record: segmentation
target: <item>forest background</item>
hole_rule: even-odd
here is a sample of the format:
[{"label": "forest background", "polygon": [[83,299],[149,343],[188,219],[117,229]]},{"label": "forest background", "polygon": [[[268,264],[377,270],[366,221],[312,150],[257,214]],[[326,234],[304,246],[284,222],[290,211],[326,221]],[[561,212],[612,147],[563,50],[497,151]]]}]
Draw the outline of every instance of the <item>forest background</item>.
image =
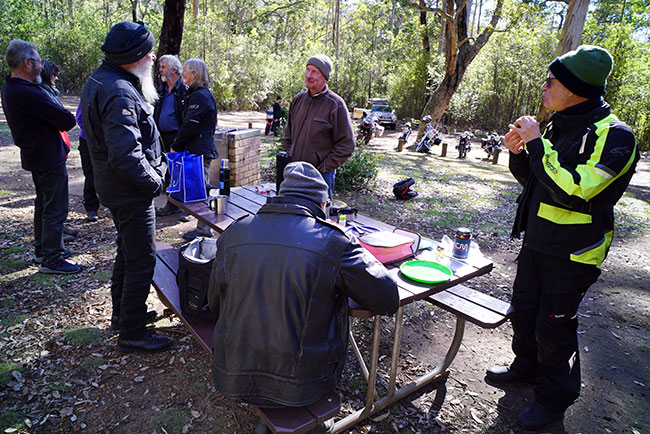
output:
[{"label": "forest background", "polygon": [[[426,106],[449,72],[449,56],[463,57],[462,48],[480,48],[462,74],[441,120],[456,129],[484,129],[505,133],[508,124],[520,115],[538,113],[541,86],[556,50],[569,7],[564,1],[520,0],[398,0],[193,0],[182,1],[146,0],[116,1],[104,0],[3,0],[0,4],[0,49],[4,52],[10,39],[19,38],[36,43],[42,56],[60,65],[59,88],[65,93],[79,93],[89,74],[99,65],[103,56],[100,47],[110,26],[122,20],[143,20],[159,40],[166,8],[175,10],[176,35],[181,61],[194,57],[205,59],[211,74],[211,87],[221,110],[260,110],[268,108],[278,94],[288,100],[303,88],[305,62],[312,54],[327,53],[336,63],[329,86],[343,97],[349,107],[366,107],[369,97],[387,97],[400,119],[420,118],[433,108]],[[606,98],[616,114],[634,129],[641,149],[650,149],[650,0],[573,0],[588,7],[580,43],[601,45],[611,51],[616,65],[608,82]],[[2,55],[0,85],[10,71]],[[455,34],[448,31],[452,24],[461,30]]]}]

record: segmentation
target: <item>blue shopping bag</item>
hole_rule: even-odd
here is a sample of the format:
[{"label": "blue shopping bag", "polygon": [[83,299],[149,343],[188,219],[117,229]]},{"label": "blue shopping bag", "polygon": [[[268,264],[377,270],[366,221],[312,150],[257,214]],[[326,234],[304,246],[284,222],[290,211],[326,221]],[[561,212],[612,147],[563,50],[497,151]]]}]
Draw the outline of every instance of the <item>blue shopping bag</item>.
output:
[{"label": "blue shopping bag", "polygon": [[203,156],[194,154],[187,152],[171,152],[167,154],[170,173],[170,184],[167,190],[171,197],[182,202],[193,202],[207,199],[204,177]]}]

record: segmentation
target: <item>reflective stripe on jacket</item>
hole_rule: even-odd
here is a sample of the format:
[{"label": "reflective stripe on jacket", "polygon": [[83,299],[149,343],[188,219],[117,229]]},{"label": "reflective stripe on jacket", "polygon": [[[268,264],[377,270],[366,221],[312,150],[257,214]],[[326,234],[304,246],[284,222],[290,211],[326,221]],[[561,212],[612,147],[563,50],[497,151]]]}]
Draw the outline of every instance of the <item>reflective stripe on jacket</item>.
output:
[{"label": "reflective stripe on jacket", "polygon": [[517,237],[525,230],[524,245],[536,251],[599,267],[606,256],[613,237],[613,208],[626,189],[633,173],[639,154],[632,131],[611,113],[608,105],[601,99],[593,99],[555,114],[542,137],[526,143],[526,152],[510,155],[510,169],[520,183],[524,186],[524,190],[518,199],[519,205],[512,235]]}]

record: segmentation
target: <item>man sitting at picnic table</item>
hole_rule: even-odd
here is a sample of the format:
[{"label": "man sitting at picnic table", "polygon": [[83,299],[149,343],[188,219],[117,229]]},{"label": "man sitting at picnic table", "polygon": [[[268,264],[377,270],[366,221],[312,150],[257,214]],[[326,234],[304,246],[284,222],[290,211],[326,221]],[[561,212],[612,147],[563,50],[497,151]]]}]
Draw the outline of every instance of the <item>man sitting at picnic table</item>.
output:
[{"label": "man sitting at picnic table", "polygon": [[324,212],[329,189],[318,170],[308,162],[292,162],[286,166],[278,197],[271,198],[256,214],[236,221],[217,240],[217,253],[208,296],[210,309],[220,312],[213,339],[213,366],[215,386],[226,396],[244,400],[259,407],[301,407],[317,401],[335,387],[340,379],[346,355],[348,339],[348,296],[364,308],[379,314],[392,314],[400,307],[397,285],[384,266],[345,233],[341,227],[327,220]]}]

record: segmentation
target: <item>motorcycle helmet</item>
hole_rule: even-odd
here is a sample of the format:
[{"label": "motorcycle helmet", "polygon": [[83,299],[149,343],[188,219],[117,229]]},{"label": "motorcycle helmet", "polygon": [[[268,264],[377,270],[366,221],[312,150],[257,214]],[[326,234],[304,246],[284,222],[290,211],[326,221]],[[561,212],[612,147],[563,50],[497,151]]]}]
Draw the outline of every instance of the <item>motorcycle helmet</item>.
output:
[{"label": "motorcycle helmet", "polygon": [[432,120],[431,116],[427,115],[425,116],[424,116],[422,120],[426,123],[428,123],[432,121]]},{"label": "motorcycle helmet", "polygon": [[406,200],[418,196],[417,192],[411,189],[411,187],[416,181],[412,178],[408,178],[398,182],[393,185],[393,192],[395,196],[398,200]]}]

